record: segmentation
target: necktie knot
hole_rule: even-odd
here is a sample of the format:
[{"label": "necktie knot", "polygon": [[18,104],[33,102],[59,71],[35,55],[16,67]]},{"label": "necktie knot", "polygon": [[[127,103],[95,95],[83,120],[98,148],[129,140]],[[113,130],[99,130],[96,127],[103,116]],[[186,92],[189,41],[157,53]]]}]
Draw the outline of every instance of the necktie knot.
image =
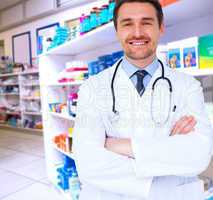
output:
[{"label": "necktie knot", "polygon": [[136,71],[137,78],[139,76],[144,78],[148,73],[146,70],[140,70]]},{"label": "necktie knot", "polygon": [[140,96],[142,96],[143,92],[144,94],[145,88],[143,81],[146,75],[148,75],[148,72],[144,70],[137,70],[139,71],[135,71],[137,72],[135,73],[137,77],[137,81],[136,88]]}]

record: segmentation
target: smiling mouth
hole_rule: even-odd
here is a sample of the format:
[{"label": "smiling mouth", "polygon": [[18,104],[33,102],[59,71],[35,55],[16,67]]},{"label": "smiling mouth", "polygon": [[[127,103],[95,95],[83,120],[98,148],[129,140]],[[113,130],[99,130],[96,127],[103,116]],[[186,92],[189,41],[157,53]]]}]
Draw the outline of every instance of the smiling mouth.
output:
[{"label": "smiling mouth", "polygon": [[149,41],[147,40],[132,40],[134,41],[129,41],[129,43],[130,45],[138,47],[143,46],[149,43]]}]

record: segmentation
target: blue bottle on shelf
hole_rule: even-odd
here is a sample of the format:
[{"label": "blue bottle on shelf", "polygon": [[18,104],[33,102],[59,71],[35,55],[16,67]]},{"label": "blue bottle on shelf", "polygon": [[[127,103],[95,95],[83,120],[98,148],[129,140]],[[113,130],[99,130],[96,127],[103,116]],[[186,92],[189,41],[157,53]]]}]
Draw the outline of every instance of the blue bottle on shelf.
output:
[{"label": "blue bottle on shelf", "polygon": [[72,199],[73,200],[77,200],[79,199],[80,191],[81,187],[80,189],[80,183],[77,172],[75,168],[72,169],[72,174],[70,178],[69,179],[69,187]]},{"label": "blue bottle on shelf", "polygon": [[91,11],[90,16],[90,27],[91,29],[95,29],[98,25],[97,16],[95,11]]},{"label": "blue bottle on shelf", "polygon": [[115,1],[114,0],[110,0],[109,2],[108,15],[108,19],[110,22],[113,18],[113,14],[115,7]]},{"label": "blue bottle on shelf", "polygon": [[90,20],[90,16],[85,16],[83,24],[84,24],[84,32],[89,32],[91,29]]},{"label": "blue bottle on shelf", "polygon": [[108,23],[108,18],[109,20],[108,13],[108,5],[103,5],[101,9],[100,16],[100,21],[101,25]]}]

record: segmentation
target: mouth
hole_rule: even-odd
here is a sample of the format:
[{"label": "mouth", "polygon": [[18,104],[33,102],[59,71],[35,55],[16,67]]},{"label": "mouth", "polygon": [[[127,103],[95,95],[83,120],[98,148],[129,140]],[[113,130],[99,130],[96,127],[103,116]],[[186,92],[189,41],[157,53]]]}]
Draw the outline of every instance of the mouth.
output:
[{"label": "mouth", "polygon": [[143,40],[145,39],[141,40],[130,40],[128,43],[133,46],[138,47],[142,47],[148,44],[149,42],[149,40]]}]

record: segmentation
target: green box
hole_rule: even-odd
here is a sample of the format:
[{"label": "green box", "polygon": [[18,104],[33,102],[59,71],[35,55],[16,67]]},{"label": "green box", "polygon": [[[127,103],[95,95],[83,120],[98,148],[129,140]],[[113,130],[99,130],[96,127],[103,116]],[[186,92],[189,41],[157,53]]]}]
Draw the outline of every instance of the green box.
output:
[{"label": "green box", "polygon": [[209,68],[213,68],[213,34],[210,35],[204,36],[203,36],[199,38],[199,58],[200,68],[203,69]]}]

